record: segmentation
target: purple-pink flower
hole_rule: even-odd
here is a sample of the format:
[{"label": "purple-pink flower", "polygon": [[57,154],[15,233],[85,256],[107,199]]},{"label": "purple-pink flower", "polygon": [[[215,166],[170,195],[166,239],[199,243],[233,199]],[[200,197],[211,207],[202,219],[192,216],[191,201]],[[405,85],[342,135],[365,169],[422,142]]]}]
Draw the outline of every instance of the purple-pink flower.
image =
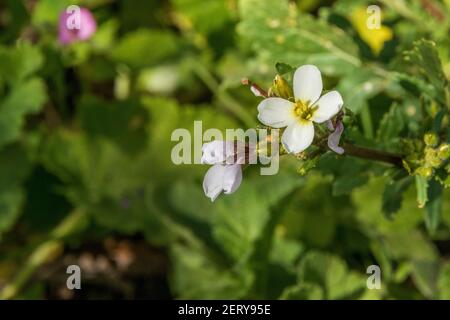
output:
[{"label": "purple-pink flower", "polygon": [[328,129],[333,132],[329,135],[328,140],[328,147],[333,151],[338,154],[342,155],[343,154],[345,150],[341,147],[339,145],[341,137],[342,134],[344,130],[344,126],[342,122],[340,120],[336,123],[336,127],[334,127],[332,121],[328,120],[326,124],[327,124]]},{"label": "purple-pink flower", "polygon": [[66,45],[76,41],[83,41],[87,40],[92,37],[95,32],[97,28],[97,24],[95,19],[91,11],[85,8],[76,8],[73,10],[66,10],[61,13],[59,21],[59,43]]}]

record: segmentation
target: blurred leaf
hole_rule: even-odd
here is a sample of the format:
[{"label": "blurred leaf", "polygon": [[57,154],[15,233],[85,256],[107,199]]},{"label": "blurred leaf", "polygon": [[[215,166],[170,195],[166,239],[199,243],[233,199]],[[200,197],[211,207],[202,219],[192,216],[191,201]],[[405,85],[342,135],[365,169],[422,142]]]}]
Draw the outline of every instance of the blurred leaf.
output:
[{"label": "blurred leaf", "polygon": [[140,29],[124,36],[112,51],[111,55],[114,60],[136,68],[148,67],[159,63],[163,60],[173,56],[179,51],[179,45],[175,36],[171,31],[164,31]]},{"label": "blurred leaf", "polygon": [[132,154],[143,149],[146,145],[147,141],[146,135],[148,123],[148,112],[137,100],[129,100],[111,103],[92,97],[87,97],[81,102],[79,114],[82,127],[86,130],[86,132],[94,137],[106,137],[116,142],[122,148],[126,151]]},{"label": "blurred leaf", "polygon": [[226,23],[230,20],[229,5],[226,0],[212,0],[207,2],[200,0],[172,0],[177,14],[181,16],[182,22],[183,25],[192,26],[197,31],[201,33],[209,33],[221,28]]},{"label": "blurred leaf", "polygon": [[386,186],[383,193],[383,202],[382,207],[383,211],[388,218],[392,218],[395,213],[401,208],[403,199],[403,193],[407,190],[408,186],[412,183],[412,179],[410,177],[406,177],[399,180],[390,181]]},{"label": "blurred leaf", "polygon": [[279,173],[274,176],[260,176],[246,177],[243,182],[238,191],[231,196],[225,195],[217,200],[211,213],[214,218],[213,225],[215,238],[229,255],[235,260],[244,260],[248,258],[252,252],[254,244],[260,237],[270,217],[270,209],[274,206],[297,186],[301,183],[301,179],[291,175]]},{"label": "blurred leaf", "polygon": [[295,286],[289,287],[285,289],[280,298],[280,299],[285,300],[320,300],[324,298],[323,290],[319,285],[312,283],[302,283]]},{"label": "blurred leaf", "polygon": [[439,273],[438,283],[437,284],[439,292],[439,299],[445,300],[449,300],[450,298],[450,263],[446,262],[441,268],[440,272]]},{"label": "blurred leaf", "polygon": [[44,83],[40,80],[34,78],[13,87],[12,91],[0,103],[0,147],[16,140],[20,137],[22,128],[23,127],[26,115],[36,113],[39,111],[47,99]]},{"label": "blurred leaf", "polygon": [[309,252],[303,259],[300,266],[299,275],[300,283],[314,283],[320,285],[323,290],[326,299],[337,299],[354,298],[361,294],[366,286],[366,279],[361,275],[353,271],[350,271],[344,262],[338,257],[332,255],[319,252]]},{"label": "blurred leaf", "polygon": [[31,164],[25,151],[22,147],[15,145],[0,149],[0,242],[4,232],[8,231],[15,223],[21,211],[21,207],[25,196],[23,191],[22,184],[25,179],[28,175],[30,170]]},{"label": "blurred leaf", "polygon": [[439,225],[441,219],[442,203],[443,191],[443,187],[440,183],[435,180],[431,180],[429,183],[428,192],[428,201],[425,206],[426,213],[425,216],[425,224],[427,228],[431,235],[433,235],[437,229]]},{"label": "blurred leaf", "polygon": [[388,145],[388,141],[389,142],[394,139],[396,141],[398,140],[400,132],[403,130],[405,124],[404,115],[400,108],[399,104],[393,104],[390,108],[388,112],[385,113],[380,123],[377,133],[377,140],[381,143]]},{"label": "blurred leaf", "polygon": [[44,58],[40,50],[36,47],[26,42],[24,42],[14,48],[0,47],[0,78],[4,79],[9,83],[16,83],[25,79],[39,69],[42,65],[44,61]]},{"label": "blurred leaf", "polygon": [[172,277],[172,284],[176,293],[178,298],[185,299],[236,299],[243,298],[249,289],[252,282],[252,277],[248,270],[239,268],[232,270],[219,265],[212,259],[200,248],[194,248],[179,244],[173,246],[171,250],[171,255],[174,262]]}]

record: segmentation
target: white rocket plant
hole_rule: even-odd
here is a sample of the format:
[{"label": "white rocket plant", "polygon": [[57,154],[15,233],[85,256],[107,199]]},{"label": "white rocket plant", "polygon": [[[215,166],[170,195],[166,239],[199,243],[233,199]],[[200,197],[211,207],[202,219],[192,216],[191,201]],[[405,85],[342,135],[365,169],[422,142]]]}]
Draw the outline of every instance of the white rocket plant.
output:
[{"label": "white rocket plant", "polygon": [[[327,122],[327,129],[332,131],[327,138],[329,148],[341,155],[344,151],[339,145],[339,141],[344,128],[341,120],[337,117],[342,109],[344,102],[339,92],[335,91],[328,92],[321,96],[323,89],[322,77],[319,69],[313,65],[303,65],[296,70],[293,77],[293,88],[291,89],[286,80],[279,75],[275,78],[273,87],[266,92],[255,84],[250,85],[251,90],[256,96],[264,98],[257,107],[258,113],[258,119],[261,123],[269,128],[284,129],[281,138],[282,152],[299,156],[313,143],[315,135],[314,124],[320,125]],[[242,165],[247,163],[250,158],[257,156],[259,148],[247,145],[243,146],[243,142],[225,141],[213,141],[203,145],[202,163],[213,165],[206,173],[203,184],[204,193],[213,201],[222,193],[231,194],[237,190],[242,180]]]}]

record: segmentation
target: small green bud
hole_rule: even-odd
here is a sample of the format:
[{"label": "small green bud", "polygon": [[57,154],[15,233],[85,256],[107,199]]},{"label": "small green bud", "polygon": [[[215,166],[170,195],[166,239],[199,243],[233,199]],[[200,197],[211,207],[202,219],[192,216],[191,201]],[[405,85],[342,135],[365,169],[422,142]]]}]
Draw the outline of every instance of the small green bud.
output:
[{"label": "small green bud", "polygon": [[433,172],[432,168],[428,167],[420,167],[416,169],[416,174],[418,174],[420,176],[427,178],[431,177]]},{"label": "small green bud", "polygon": [[438,157],[442,160],[444,161],[450,158],[450,148],[449,144],[448,144],[444,143],[446,144],[441,144],[438,149]]},{"label": "small green bud", "polygon": [[425,163],[429,166],[434,168],[438,167],[442,164],[442,160],[438,157],[438,151],[435,149],[428,147],[426,148],[425,149]]},{"label": "small green bud", "polygon": [[432,133],[426,133],[424,137],[424,141],[427,146],[435,146],[438,142],[438,138],[436,134]]},{"label": "small green bud", "polygon": [[287,99],[293,97],[293,93],[288,83],[282,76],[278,75],[277,74],[274,80],[274,86],[275,90],[279,97]]}]

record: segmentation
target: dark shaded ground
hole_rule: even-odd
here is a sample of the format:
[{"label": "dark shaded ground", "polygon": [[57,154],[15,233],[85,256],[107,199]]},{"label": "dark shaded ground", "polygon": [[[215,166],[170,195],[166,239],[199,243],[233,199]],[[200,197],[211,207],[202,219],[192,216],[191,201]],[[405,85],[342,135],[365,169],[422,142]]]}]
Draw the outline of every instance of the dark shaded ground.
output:
[{"label": "dark shaded ground", "polygon": [[[40,268],[34,277],[34,281],[41,281],[45,283],[47,299],[172,299],[167,278],[169,263],[168,258],[164,251],[151,246],[143,240],[108,238],[101,242],[86,243],[76,250],[66,249],[62,256],[55,261]],[[78,265],[81,269],[81,290],[69,290],[65,284],[70,275],[66,273],[68,265]]]}]

